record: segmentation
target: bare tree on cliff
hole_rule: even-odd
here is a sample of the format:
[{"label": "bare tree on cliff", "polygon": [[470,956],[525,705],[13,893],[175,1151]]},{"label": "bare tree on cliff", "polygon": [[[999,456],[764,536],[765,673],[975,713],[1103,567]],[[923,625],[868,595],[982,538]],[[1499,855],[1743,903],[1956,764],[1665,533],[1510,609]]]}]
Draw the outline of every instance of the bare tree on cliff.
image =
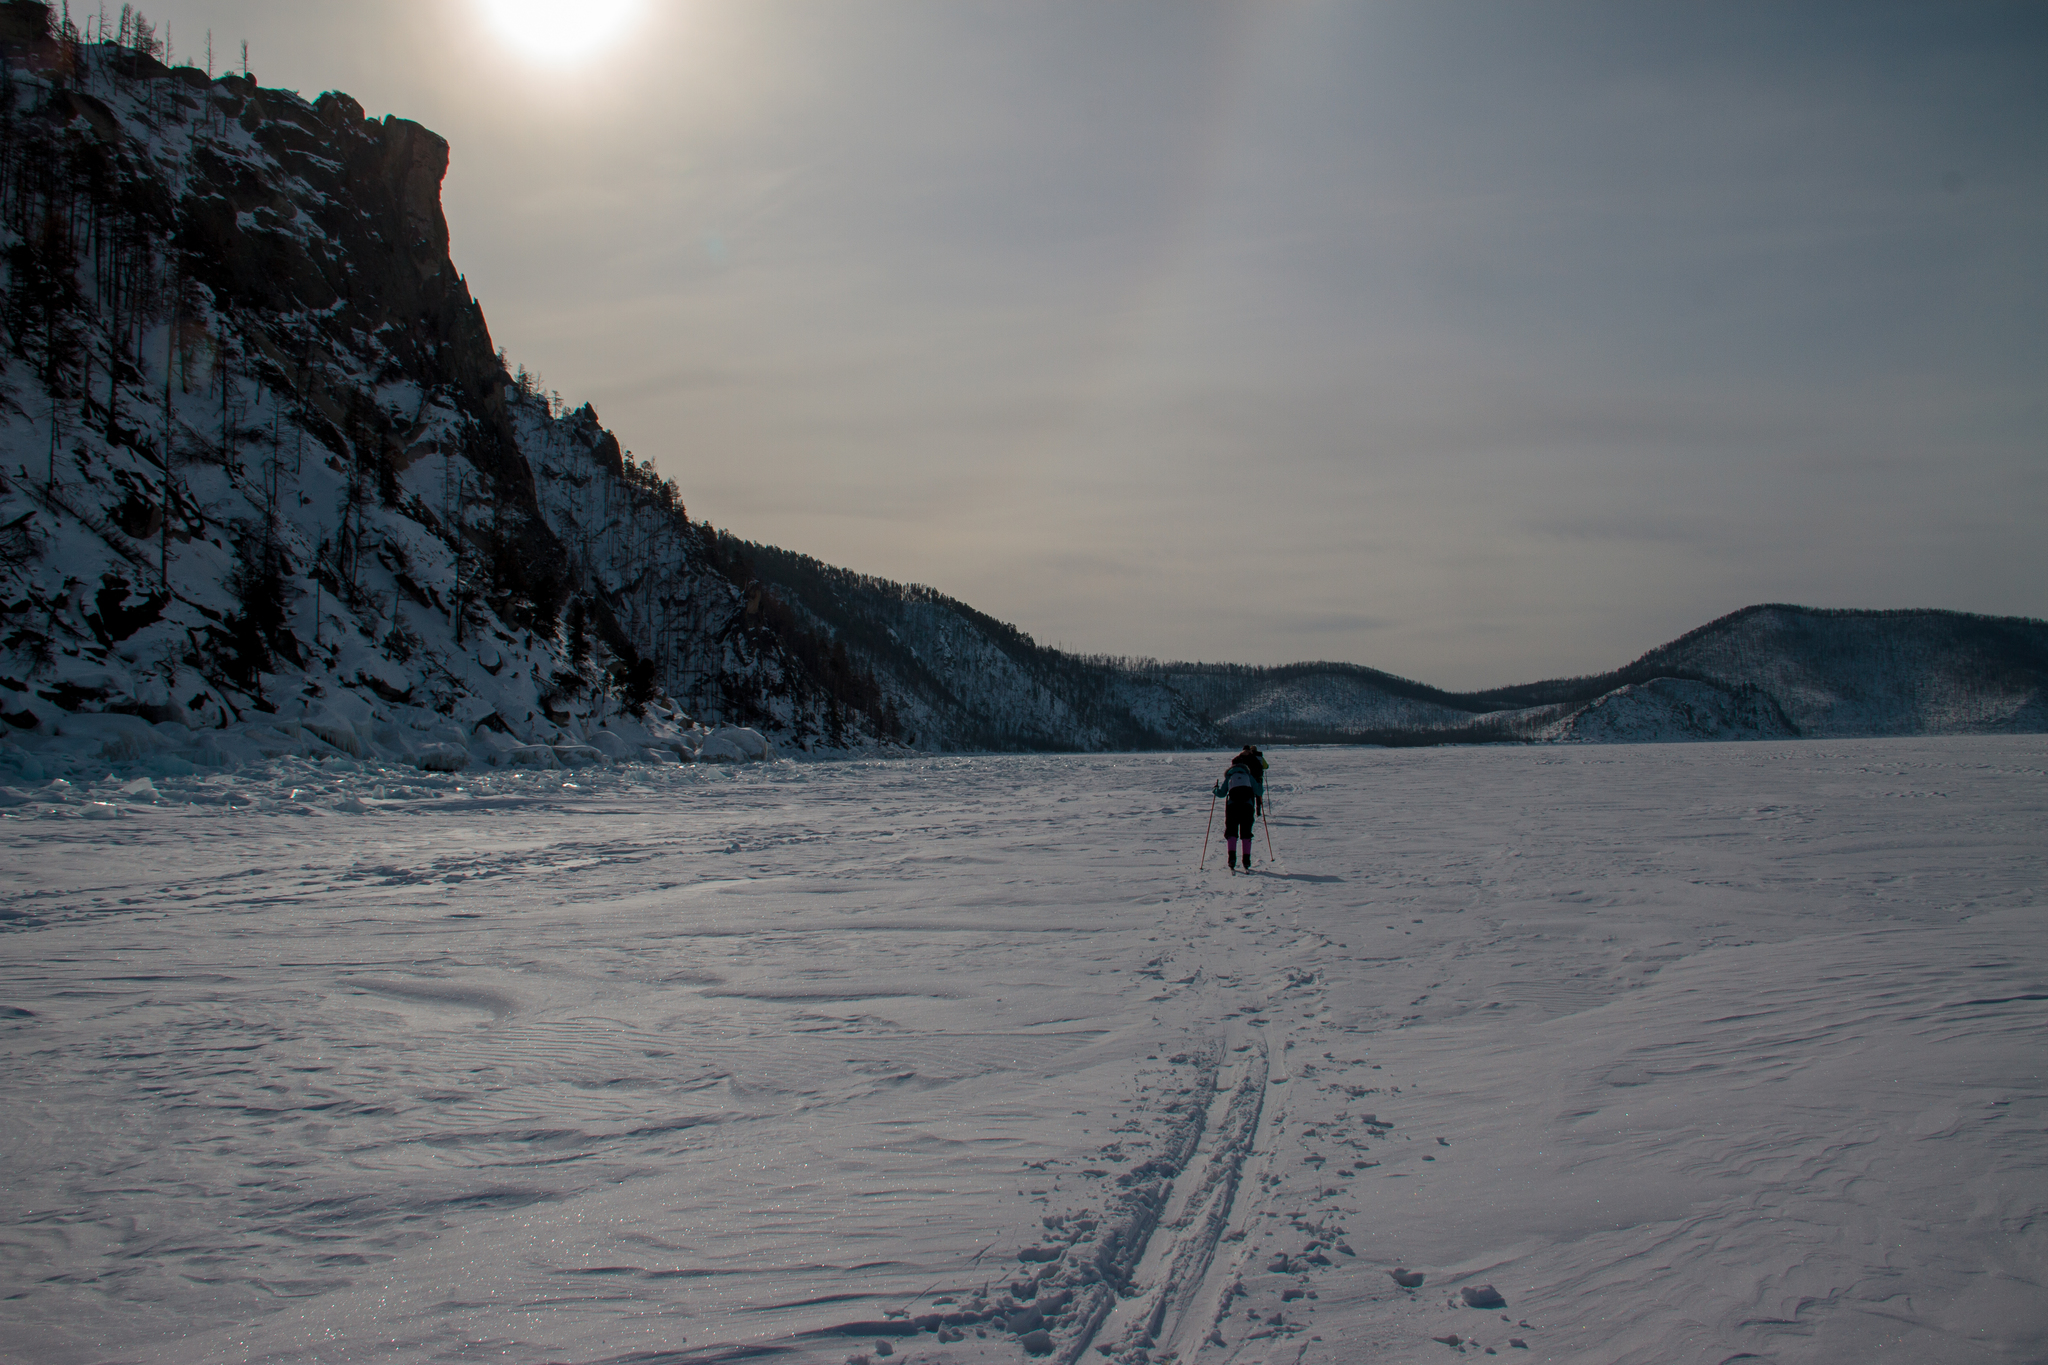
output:
[{"label": "bare tree on cliff", "polygon": [[153,25],[142,12],[130,4],[124,4],[120,12],[117,33],[117,44],[136,54],[154,59],[163,56],[164,49]]},{"label": "bare tree on cliff", "polygon": [[47,486],[53,487],[68,372],[77,365],[80,346],[78,317],[84,303],[75,274],[75,251],[66,217],[52,205],[28,234],[5,253],[11,279],[4,314],[14,353],[36,362],[50,400],[51,437]]},{"label": "bare tree on cliff", "polygon": [[220,457],[231,484],[235,482],[238,471],[235,425],[242,414],[236,410],[235,358],[232,334],[234,327],[231,305],[225,300],[221,301],[216,368],[220,389],[221,411]]},{"label": "bare tree on cliff", "polygon": [[183,291],[181,273],[174,268],[170,292],[171,310],[166,333],[165,356],[163,444],[163,491],[160,534],[160,572],[164,585],[168,589],[168,554],[170,491],[173,463],[174,433],[173,383],[175,368],[175,348],[179,329]]}]

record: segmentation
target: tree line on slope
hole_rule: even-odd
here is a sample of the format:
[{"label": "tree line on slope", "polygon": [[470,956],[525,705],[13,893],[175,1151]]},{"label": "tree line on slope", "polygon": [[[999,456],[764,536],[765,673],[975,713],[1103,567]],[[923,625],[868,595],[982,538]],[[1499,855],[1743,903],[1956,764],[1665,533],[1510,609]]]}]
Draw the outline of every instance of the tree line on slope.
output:
[{"label": "tree line on slope", "polygon": [[[811,556],[722,534],[720,544],[778,597],[815,620],[861,672],[873,679],[878,668],[943,719],[949,745],[1000,751],[1178,747],[1190,737],[1161,733],[1132,712],[1130,685],[1144,680],[1140,660],[1069,653],[1043,645],[1022,630],[926,586],[902,583],[826,564]],[[975,644],[972,659],[948,661],[915,648],[911,615],[918,608],[947,623],[964,643]]]}]

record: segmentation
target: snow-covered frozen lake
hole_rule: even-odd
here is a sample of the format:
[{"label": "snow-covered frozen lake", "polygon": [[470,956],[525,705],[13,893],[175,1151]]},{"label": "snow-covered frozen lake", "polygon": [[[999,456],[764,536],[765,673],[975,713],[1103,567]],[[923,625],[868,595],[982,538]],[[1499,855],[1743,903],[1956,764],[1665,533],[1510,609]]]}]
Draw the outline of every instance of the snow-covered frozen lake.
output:
[{"label": "snow-covered frozen lake", "polygon": [[2048,936],[2042,928],[2048,737],[1274,753],[1273,862],[1247,878],[1196,869],[1216,756],[1021,757],[450,776],[275,770],[36,797],[1,813],[0,1359],[44,1365],[107,1361],[928,1361],[1139,1359],[1304,1365],[1485,1355],[1551,1361],[2037,1361],[2048,1357]]}]

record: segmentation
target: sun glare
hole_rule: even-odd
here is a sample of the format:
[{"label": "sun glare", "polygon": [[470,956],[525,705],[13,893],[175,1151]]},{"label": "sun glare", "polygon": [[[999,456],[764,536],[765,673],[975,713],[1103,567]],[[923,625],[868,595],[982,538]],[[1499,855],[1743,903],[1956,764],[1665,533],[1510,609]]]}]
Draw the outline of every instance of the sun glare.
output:
[{"label": "sun glare", "polygon": [[481,0],[482,8],[501,37],[529,60],[556,65],[566,65],[592,57],[625,36],[630,25],[643,9],[642,0]]}]

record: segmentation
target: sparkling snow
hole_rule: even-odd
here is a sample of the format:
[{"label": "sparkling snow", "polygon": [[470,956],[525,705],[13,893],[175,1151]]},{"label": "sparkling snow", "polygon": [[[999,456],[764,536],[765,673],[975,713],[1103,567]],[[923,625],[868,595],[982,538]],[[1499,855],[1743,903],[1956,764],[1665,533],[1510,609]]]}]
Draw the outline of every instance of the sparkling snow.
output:
[{"label": "sparkling snow", "polygon": [[237,772],[12,786],[0,811],[0,1155],[0,1361],[715,1361],[775,1347],[791,1362],[1116,1359],[1251,1362],[1443,1361],[1460,1354],[1556,1361],[2022,1361],[2048,1357],[2047,958],[2041,920],[2048,738],[2011,738],[1275,753],[1273,847],[1251,878],[1195,870],[1217,757],[1149,755],[435,773],[289,758]]}]

